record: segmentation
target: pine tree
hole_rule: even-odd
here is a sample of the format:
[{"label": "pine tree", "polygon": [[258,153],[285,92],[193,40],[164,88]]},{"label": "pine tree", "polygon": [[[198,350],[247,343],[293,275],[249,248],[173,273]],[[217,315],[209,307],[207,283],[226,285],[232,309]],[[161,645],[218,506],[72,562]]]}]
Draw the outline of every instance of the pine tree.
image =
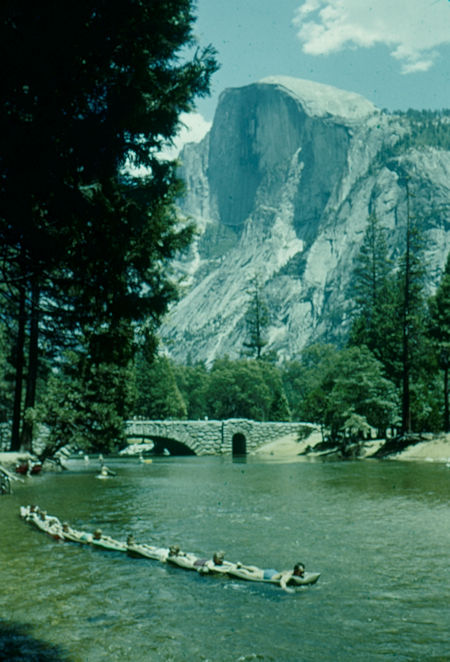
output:
[{"label": "pine tree", "polygon": [[354,287],[354,296],[358,307],[366,311],[370,320],[371,314],[375,312],[382,302],[382,297],[391,268],[391,264],[388,255],[386,232],[385,228],[381,226],[379,221],[375,214],[371,214],[368,219],[366,231],[354,271],[355,282]]},{"label": "pine tree", "polygon": [[421,344],[424,328],[425,303],[423,294],[425,270],[423,258],[423,238],[416,217],[412,215],[411,206],[410,177],[400,169],[399,184],[404,186],[406,211],[405,226],[405,249],[401,261],[398,278],[400,297],[400,305],[399,316],[402,334],[401,351],[402,410],[402,418],[401,429],[403,433],[412,431],[412,420],[410,383],[413,372],[417,374],[421,359]]},{"label": "pine tree", "polygon": [[439,364],[443,371],[444,381],[443,392],[444,398],[444,428],[445,432],[450,432],[449,386],[450,348],[450,254],[449,254],[444,272],[437,290],[434,296],[430,301],[429,305],[430,319],[430,333],[437,351]]},{"label": "pine tree", "polygon": [[402,390],[401,429],[403,433],[412,431],[413,419],[411,381],[418,382],[421,378],[426,351],[424,333],[424,285],[425,269],[423,257],[423,240],[418,221],[411,208],[410,177],[403,167],[395,164],[399,186],[404,189],[404,209],[398,214],[399,220],[404,219],[404,250],[396,265],[391,265],[387,255],[385,234],[374,218],[369,219],[369,225],[355,272],[355,291],[358,315],[354,322],[350,337],[350,345],[366,345],[383,365],[387,378],[391,380]]},{"label": "pine tree", "polygon": [[392,321],[395,316],[394,309],[396,300],[393,296],[392,284],[393,280],[392,270],[393,266],[389,258],[385,228],[381,226],[376,216],[372,214],[368,218],[367,228],[355,266],[353,276],[353,290],[352,294],[355,304],[355,316],[352,327],[349,341],[351,345],[366,345],[386,367],[392,362],[392,355],[396,355],[396,349],[392,347]]},{"label": "pine tree", "polygon": [[247,340],[243,343],[248,355],[259,360],[263,355],[263,350],[267,343],[267,330],[270,320],[269,310],[262,294],[262,288],[259,278],[255,275],[252,280],[248,290],[249,302],[245,317],[245,321],[247,330]]}]

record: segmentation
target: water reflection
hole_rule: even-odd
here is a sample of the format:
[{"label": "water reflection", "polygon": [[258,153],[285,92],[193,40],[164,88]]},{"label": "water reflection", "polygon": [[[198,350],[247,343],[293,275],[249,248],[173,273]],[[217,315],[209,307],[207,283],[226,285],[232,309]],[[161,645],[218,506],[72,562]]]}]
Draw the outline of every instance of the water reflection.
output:
[{"label": "water reflection", "polygon": [[232,458],[232,462],[235,464],[246,464],[247,462],[247,455],[233,455]]},{"label": "water reflection", "polygon": [[68,655],[64,652],[62,648],[40,640],[30,634],[30,626],[0,620],[0,660],[33,660],[33,662],[70,662]]}]

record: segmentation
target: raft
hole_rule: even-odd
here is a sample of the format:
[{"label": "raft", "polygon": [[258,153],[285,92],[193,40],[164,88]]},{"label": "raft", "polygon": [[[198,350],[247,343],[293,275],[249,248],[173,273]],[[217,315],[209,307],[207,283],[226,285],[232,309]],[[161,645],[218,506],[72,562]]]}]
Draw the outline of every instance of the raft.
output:
[{"label": "raft", "polygon": [[49,535],[56,540],[63,540],[62,527],[61,523],[58,518],[51,516],[47,516],[45,512],[38,509],[34,509],[29,506],[20,508],[20,513],[22,517],[43,532]]},{"label": "raft", "polygon": [[82,531],[77,530],[67,526],[67,528],[63,523],[62,533],[65,541],[74,542],[82,544],[90,544],[92,541],[92,534]]},{"label": "raft", "polygon": [[[23,519],[57,540],[87,544],[107,550],[125,552],[132,557],[141,557],[170,563],[189,570],[195,570],[202,574],[218,574],[249,581],[274,584],[285,588],[280,582],[282,573],[285,577],[287,572],[279,573],[275,570],[266,571],[255,566],[247,566],[237,563],[226,561],[219,563],[212,559],[200,558],[194,554],[182,552],[177,545],[170,548],[162,548],[134,541],[131,534],[127,542],[119,541],[109,536],[103,535],[99,529],[92,534],[87,532],[74,529],[66,523],[62,524],[58,518],[49,515],[35,506],[20,506],[20,515]],[[291,575],[288,580],[289,587],[288,591],[308,585],[316,584],[321,574],[317,572],[305,572],[303,576]]]},{"label": "raft", "polygon": [[103,536],[103,535],[99,538],[91,537],[90,543],[94,546],[100,547],[104,549],[115,551],[119,551],[123,552],[127,551],[127,544],[124,542],[118,541],[108,536]]},{"label": "raft", "polygon": [[[248,581],[267,583],[279,585],[280,583],[280,579],[275,579],[268,577],[260,576],[255,572],[246,570],[245,567],[240,567],[237,564],[234,568],[229,570],[228,573],[230,576]],[[320,573],[314,572],[305,572],[303,576],[298,576],[292,575],[289,581],[291,585],[299,586],[310,585],[316,583],[320,577]]]},{"label": "raft", "polygon": [[146,558],[163,562],[165,562],[169,553],[169,548],[161,548],[145,544],[146,543],[137,543],[133,542],[127,544],[127,553],[132,557],[137,557]]}]

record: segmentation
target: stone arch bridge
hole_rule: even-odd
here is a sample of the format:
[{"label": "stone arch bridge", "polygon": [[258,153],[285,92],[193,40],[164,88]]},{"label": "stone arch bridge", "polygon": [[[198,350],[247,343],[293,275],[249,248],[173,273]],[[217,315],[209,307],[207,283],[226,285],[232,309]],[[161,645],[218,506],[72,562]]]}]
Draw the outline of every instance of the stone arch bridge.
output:
[{"label": "stone arch bridge", "polygon": [[229,419],[221,421],[208,420],[192,421],[144,420],[132,420],[127,422],[126,434],[129,443],[144,442],[150,440],[154,442],[154,452],[161,455],[165,450],[174,455],[245,455],[254,451],[264,444],[275,440],[288,434],[297,433],[300,438],[314,427],[310,424],[304,423],[260,422],[247,419]]}]

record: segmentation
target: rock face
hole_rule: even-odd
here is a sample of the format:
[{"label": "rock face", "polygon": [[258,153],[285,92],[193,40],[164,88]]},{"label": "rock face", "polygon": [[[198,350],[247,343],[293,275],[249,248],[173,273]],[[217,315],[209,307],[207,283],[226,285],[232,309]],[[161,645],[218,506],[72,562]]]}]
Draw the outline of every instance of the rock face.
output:
[{"label": "rock face", "polygon": [[[406,219],[406,191],[398,173],[400,168],[408,173],[413,211],[422,218],[426,241],[430,290],[437,284],[450,246],[450,152],[431,141],[420,140],[420,122],[404,114],[396,115],[382,112],[358,95],[311,82],[283,77],[272,77],[242,88],[228,89],[221,95],[211,131],[201,143],[186,145],[181,155],[181,175],[186,181],[186,196],[181,202],[182,211],[196,222],[199,234],[189,253],[177,266],[186,275],[182,299],[170,312],[160,334],[170,354],[177,360],[212,360],[227,353],[232,359],[242,355],[246,336],[245,313],[249,304],[248,285],[257,276],[271,316],[267,349],[276,351],[280,359],[295,358],[304,346],[316,341],[340,341],[347,334],[351,307],[353,265],[365,233],[369,214],[374,213],[389,231],[391,255],[402,254]],[[433,120],[449,131],[448,115]]]}]

